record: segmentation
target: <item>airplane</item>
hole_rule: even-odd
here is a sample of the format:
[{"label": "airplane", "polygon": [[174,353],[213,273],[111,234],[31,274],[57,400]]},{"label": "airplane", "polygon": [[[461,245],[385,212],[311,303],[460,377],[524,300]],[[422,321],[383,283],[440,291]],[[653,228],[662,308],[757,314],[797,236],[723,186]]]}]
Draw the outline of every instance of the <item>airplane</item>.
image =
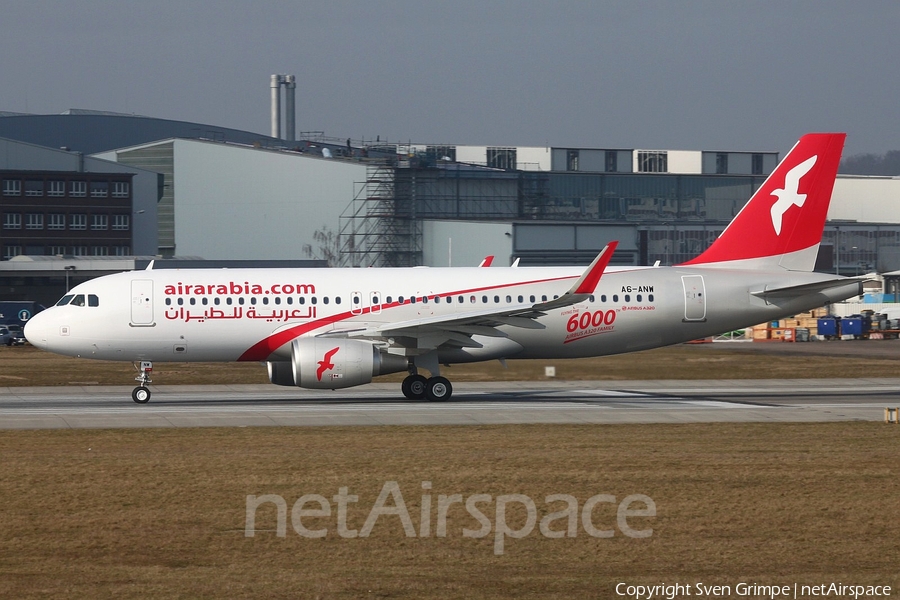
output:
[{"label": "airplane", "polygon": [[407,399],[448,400],[452,394],[452,383],[441,375],[441,365],[491,360],[576,358],[632,352],[689,341],[777,319],[861,294],[864,277],[844,277],[813,272],[845,136],[841,133],[816,133],[803,136],[706,251],[681,265],[607,268],[618,242],[610,241],[588,267],[501,267],[322,269],[153,269],[107,275],[75,286],[54,306],[29,319],[24,334],[34,346],[63,355],[140,363],[132,399],[141,404],[149,402],[153,362],[254,361],[265,363],[272,384],[317,389],[339,389],[365,384],[382,374],[408,372],[400,390]]}]

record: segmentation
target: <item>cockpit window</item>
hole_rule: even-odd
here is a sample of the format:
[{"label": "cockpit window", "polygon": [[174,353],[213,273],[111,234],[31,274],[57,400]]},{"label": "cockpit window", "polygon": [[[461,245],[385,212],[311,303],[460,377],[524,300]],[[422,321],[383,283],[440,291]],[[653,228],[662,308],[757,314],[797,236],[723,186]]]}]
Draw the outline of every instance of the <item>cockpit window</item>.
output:
[{"label": "cockpit window", "polygon": [[85,296],[82,294],[80,294],[75,296],[72,302],[72,305],[79,306],[85,306]]},{"label": "cockpit window", "polygon": [[89,294],[88,297],[88,306],[91,307],[98,307],[99,305],[99,297],[93,294]]},{"label": "cockpit window", "polygon": [[66,295],[60,299],[56,304],[56,306],[63,306],[69,304],[74,297],[74,295]]}]

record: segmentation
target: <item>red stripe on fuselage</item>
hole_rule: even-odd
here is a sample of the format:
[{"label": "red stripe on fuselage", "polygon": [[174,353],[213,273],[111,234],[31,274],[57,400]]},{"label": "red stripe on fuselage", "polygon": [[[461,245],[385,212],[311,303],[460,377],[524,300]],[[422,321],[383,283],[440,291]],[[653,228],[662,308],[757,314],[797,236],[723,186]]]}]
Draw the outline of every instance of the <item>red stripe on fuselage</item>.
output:
[{"label": "red stripe on fuselage", "polygon": [[[273,334],[261,340],[252,346],[239,357],[237,361],[260,361],[267,360],[272,353],[282,346],[307,333],[328,325],[371,313],[371,307],[365,307],[358,314],[347,311],[298,325]],[[439,293],[431,293],[428,297],[462,295],[492,290],[559,281],[576,278],[576,276],[562,277],[493,286],[489,286]],[[405,300],[402,304],[398,302],[380,305],[381,310],[412,304],[409,300]]]}]

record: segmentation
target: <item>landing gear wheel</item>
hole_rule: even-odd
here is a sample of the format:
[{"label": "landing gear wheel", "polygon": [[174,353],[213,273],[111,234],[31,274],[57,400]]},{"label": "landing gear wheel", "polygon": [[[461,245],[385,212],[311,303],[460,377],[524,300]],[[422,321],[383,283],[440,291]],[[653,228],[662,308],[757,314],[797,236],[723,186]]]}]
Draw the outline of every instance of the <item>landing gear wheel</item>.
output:
[{"label": "landing gear wheel", "polygon": [[404,379],[401,385],[401,391],[406,398],[413,400],[422,400],[426,397],[427,380],[424,376],[416,374],[415,375],[411,375]]},{"label": "landing gear wheel", "polygon": [[452,394],[452,386],[449,380],[443,377],[433,377],[427,380],[427,385],[425,393],[426,398],[430,401],[444,401],[449,399]]},{"label": "landing gear wheel", "polygon": [[140,386],[133,389],[132,396],[134,402],[141,404],[145,404],[150,401],[151,393],[147,387]]}]

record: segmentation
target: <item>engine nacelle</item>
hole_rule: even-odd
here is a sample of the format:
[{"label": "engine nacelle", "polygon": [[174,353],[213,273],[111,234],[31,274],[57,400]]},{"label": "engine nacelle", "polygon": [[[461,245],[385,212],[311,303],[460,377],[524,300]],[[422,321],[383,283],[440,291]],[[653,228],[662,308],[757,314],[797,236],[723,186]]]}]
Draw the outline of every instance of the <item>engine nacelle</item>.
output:
[{"label": "engine nacelle", "polygon": [[293,387],[296,386],[292,362],[288,361],[269,361],[267,364],[267,369],[270,382],[276,385]]},{"label": "engine nacelle", "polygon": [[[375,375],[406,371],[408,362],[406,357],[383,354],[371,343],[355,340],[324,338],[304,338],[296,340],[292,343],[292,374],[293,384],[303,388],[320,389],[334,389],[350,387],[370,383]],[[270,379],[272,373],[281,371],[277,366],[273,371],[270,366]]]}]

